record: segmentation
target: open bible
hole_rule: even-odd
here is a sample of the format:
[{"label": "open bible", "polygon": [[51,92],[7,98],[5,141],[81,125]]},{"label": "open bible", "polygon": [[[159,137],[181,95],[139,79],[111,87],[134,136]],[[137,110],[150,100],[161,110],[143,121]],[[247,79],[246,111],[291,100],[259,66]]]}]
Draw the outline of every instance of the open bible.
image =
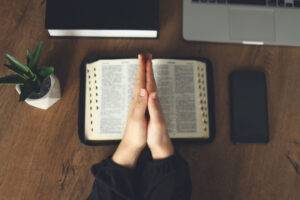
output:
[{"label": "open bible", "polygon": [[[153,59],[153,69],[157,87],[157,92],[159,99],[165,118],[168,132],[171,138],[176,139],[192,139],[211,140],[213,132],[213,116],[211,97],[211,89],[210,85],[211,79],[211,67],[206,61],[200,60],[158,59]],[[138,59],[101,59],[96,61],[84,63],[81,70],[81,95],[84,95],[81,99],[80,125],[80,139],[85,143],[91,143],[96,144],[102,141],[116,141],[121,140],[126,123],[127,116],[132,98],[135,79],[138,63]]]}]

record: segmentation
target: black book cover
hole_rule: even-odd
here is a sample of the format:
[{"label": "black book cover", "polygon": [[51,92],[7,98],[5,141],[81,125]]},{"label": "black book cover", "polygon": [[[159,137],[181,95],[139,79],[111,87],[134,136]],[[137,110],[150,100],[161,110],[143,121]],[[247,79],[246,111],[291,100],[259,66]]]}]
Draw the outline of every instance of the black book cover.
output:
[{"label": "black book cover", "polygon": [[45,23],[46,29],[64,29],[66,30],[71,29],[104,30],[158,30],[159,22],[159,0],[47,0],[46,13],[46,21]]}]

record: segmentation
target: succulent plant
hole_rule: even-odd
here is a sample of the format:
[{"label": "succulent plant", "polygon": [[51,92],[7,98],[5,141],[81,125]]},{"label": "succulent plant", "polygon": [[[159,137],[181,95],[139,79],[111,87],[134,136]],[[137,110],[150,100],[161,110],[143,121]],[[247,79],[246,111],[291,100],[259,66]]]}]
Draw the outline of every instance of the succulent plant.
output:
[{"label": "succulent plant", "polygon": [[5,54],[5,58],[8,60],[9,64],[3,64],[15,73],[4,77],[0,78],[0,84],[18,84],[20,87],[20,92],[21,90],[19,101],[23,101],[29,97],[33,94],[37,94],[40,93],[42,84],[50,75],[54,73],[54,68],[50,66],[40,67],[38,65],[43,47],[43,43],[40,42],[36,47],[33,53],[27,50],[27,63],[23,64],[14,57],[9,54]]}]

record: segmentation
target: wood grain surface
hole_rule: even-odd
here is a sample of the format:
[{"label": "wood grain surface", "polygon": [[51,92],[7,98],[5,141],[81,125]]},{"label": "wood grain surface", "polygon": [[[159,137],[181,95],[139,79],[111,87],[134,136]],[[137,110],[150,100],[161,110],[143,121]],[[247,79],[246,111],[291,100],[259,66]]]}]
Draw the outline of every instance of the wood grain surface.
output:
[{"label": "wood grain surface", "polygon": [[[45,41],[45,50],[42,57],[42,63],[48,63],[54,66],[63,88],[63,98],[47,111],[32,108],[26,104],[18,102],[18,95],[13,86],[0,86],[0,199],[7,200],[86,199],[91,189],[93,178],[89,170],[91,165],[109,156],[114,151],[115,146],[90,147],[80,144],[77,134],[78,105],[79,97],[79,66],[84,57],[91,55],[115,57],[132,57],[143,51],[152,52],[155,57],[201,57],[207,57],[212,61],[214,68],[214,81],[216,117],[216,137],[213,143],[205,145],[193,144],[177,144],[177,149],[186,159],[190,165],[193,185],[193,200],[300,200],[300,48],[294,47],[251,46],[227,44],[219,44],[184,41],[182,37],[182,2],[178,0],[160,0],[160,35],[158,40],[140,39],[50,38],[44,27],[45,2],[41,0],[0,0],[0,65],[5,64],[4,53],[8,52],[25,61],[25,49],[34,47],[38,41]],[[230,131],[228,77],[233,70],[244,68],[265,70],[267,78],[270,133],[270,143],[266,145],[233,145],[229,139]],[[0,76],[10,73],[6,68],[0,67]]]}]

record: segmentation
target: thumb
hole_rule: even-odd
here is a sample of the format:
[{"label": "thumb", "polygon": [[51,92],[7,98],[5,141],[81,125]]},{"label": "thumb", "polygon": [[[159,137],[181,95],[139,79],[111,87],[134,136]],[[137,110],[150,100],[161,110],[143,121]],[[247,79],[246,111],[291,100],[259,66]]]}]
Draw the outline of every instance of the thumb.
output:
[{"label": "thumb", "polygon": [[136,98],[135,104],[134,108],[133,113],[135,117],[140,118],[145,117],[145,115],[147,107],[148,95],[146,90],[144,89],[140,89],[140,92]]},{"label": "thumb", "polygon": [[157,94],[158,93],[154,92],[149,95],[148,105],[148,109],[151,121],[152,120],[157,121],[161,121],[163,118],[162,112],[160,106],[158,99]]}]

